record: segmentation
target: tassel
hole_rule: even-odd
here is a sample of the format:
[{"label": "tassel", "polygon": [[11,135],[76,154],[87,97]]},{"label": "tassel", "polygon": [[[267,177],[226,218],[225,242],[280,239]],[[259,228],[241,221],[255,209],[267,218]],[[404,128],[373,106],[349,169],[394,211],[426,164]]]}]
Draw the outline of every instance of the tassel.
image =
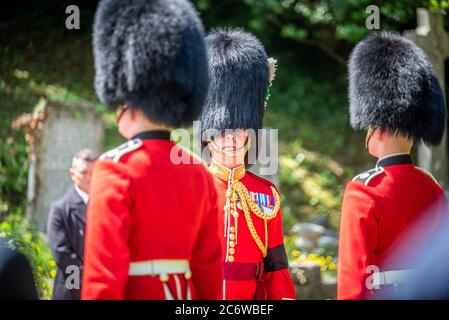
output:
[{"label": "tassel", "polygon": [[171,293],[169,288],[166,282],[163,282],[163,286],[165,298],[165,300],[174,300],[174,298]]},{"label": "tassel", "polygon": [[174,300],[174,298],[170,291],[169,287],[168,286],[168,280],[169,278],[167,274],[161,274],[159,278],[162,283],[164,291],[165,300]]},{"label": "tassel", "polygon": [[190,286],[190,280],[192,276],[191,273],[190,269],[184,273],[185,284],[186,288],[186,300],[192,300],[192,298]]},{"label": "tassel", "polygon": [[180,281],[178,277],[179,276],[175,274],[174,276],[173,274],[174,278],[176,287],[176,291],[178,299],[176,300],[181,300],[183,299],[181,289],[181,285]]},{"label": "tassel", "polygon": [[223,280],[223,286],[222,290],[223,288],[223,293],[222,300],[226,300],[226,280]]},{"label": "tassel", "polygon": [[192,300],[190,287],[187,283],[187,291],[186,300]]}]

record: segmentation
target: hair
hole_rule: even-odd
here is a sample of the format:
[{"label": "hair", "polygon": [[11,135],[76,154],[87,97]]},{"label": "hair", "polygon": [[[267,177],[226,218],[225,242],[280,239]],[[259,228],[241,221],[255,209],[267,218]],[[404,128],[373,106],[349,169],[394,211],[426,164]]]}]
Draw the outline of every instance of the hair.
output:
[{"label": "hair", "polygon": [[82,164],[95,162],[94,161],[98,158],[95,152],[90,149],[85,148],[81,150],[76,153],[72,160],[72,168],[76,168]]}]

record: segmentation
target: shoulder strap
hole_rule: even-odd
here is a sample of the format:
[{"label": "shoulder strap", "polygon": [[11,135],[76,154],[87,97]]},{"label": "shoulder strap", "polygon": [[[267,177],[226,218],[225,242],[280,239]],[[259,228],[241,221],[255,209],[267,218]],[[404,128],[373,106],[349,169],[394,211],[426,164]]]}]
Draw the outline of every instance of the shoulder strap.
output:
[{"label": "shoulder strap", "polygon": [[364,185],[368,185],[371,180],[375,177],[382,174],[384,171],[385,170],[381,167],[377,167],[362,173],[353,178],[352,182],[353,181],[357,181],[363,183]]},{"label": "shoulder strap", "polygon": [[142,140],[137,138],[126,142],[123,144],[115,148],[104,153],[104,154],[100,156],[100,160],[103,160],[108,159],[114,162],[118,162],[122,156],[135,150],[139,149],[143,144]]}]

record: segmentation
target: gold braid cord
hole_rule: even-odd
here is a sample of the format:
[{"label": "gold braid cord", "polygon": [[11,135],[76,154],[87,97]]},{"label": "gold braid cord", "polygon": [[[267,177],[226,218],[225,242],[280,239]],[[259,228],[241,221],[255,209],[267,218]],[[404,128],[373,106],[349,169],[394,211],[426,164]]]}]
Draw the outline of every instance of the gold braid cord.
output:
[{"label": "gold braid cord", "polygon": [[[267,222],[272,219],[275,218],[280,208],[280,197],[275,188],[271,187],[272,192],[275,199],[275,206],[272,213],[268,214],[263,212],[252,200],[246,187],[239,180],[234,180],[229,187],[227,194],[227,198],[231,204],[231,208],[234,216],[238,216],[235,203],[239,197],[250,233],[256,244],[262,252],[262,256],[266,258],[268,247],[268,233]],[[254,226],[251,216],[251,212],[258,217],[264,220],[265,232],[265,243],[263,243]]]}]

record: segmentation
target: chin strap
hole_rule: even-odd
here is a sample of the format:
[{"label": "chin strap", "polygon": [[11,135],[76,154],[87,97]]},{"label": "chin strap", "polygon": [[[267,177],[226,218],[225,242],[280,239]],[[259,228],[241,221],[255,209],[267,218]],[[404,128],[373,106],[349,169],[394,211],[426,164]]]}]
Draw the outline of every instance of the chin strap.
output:
[{"label": "chin strap", "polygon": [[225,151],[221,148],[212,140],[208,139],[207,142],[212,148],[215,152],[219,153],[227,157],[235,157],[243,155],[249,150],[251,145],[250,143],[250,139],[247,139],[247,140],[246,144],[242,147],[238,149],[231,151]]},{"label": "chin strap", "polygon": [[367,150],[368,148],[369,141],[372,135],[373,135],[376,128],[377,127],[370,127],[367,132],[366,134],[365,141],[365,146]]}]

